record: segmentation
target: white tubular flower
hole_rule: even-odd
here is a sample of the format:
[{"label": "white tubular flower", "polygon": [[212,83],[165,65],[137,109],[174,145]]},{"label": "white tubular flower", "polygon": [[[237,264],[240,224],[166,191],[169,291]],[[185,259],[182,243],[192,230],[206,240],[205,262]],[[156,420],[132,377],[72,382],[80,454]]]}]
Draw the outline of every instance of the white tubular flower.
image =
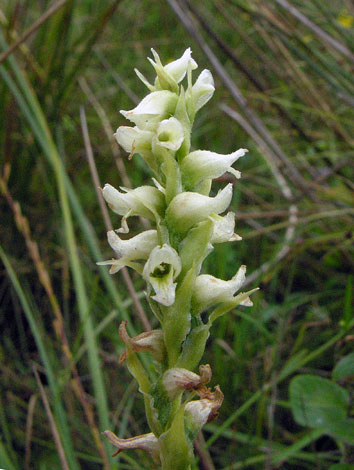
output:
[{"label": "white tubular flower", "polygon": [[215,90],[213,77],[209,70],[205,69],[201,73],[192,88],[192,95],[194,103],[195,113],[210,100]]},{"label": "white tubular flower", "polygon": [[132,215],[136,215],[148,218],[154,220],[164,206],[164,196],[157,188],[150,186],[142,186],[135,189],[131,189],[121,188],[124,192],[119,191],[109,184],[106,184],[102,191],[103,196],[111,209],[116,213],[125,217]]},{"label": "white tubular flower", "polygon": [[154,130],[159,122],[174,113],[178,98],[177,94],[166,90],[152,92],[141,101],[137,107],[129,111],[120,111],[124,117],[137,125],[141,130]]},{"label": "white tubular flower", "polygon": [[200,366],[199,371],[200,371],[200,375],[183,368],[172,368],[166,371],[162,379],[162,383],[165,389],[168,396],[171,400],[175,399],[182,391],[187,390],[197,390],[203,385],[211,380],[211,369],[209,364]]},{"label": "white tubular flower", "polygon": [[181,262],[177,252],[173,248],[166,244],[161,247],[157,246],[152,251],[143,271],[143,276],[146,281],[152,285],[156,295],[151,298],[165,306],[169,306],[173,304],[175,300],[175,293],[176,285],[173,281],[177,278],[181,271]]},{"label": "white tubular flower", "polygon": [[110,274],[114,274],[120,271],[124,266],[128,266],[141,272],[142,268],[141,264],[132,262],[138,260],[147,260],[152,250],[158,243],[157,230],[149,230],[127,240],[121,240],[115,231],[112,230],[107,233],[108,242],[112,248],[118,255],[120,259],[114,259],[96,263],[99,265],[111,265]]},{"label": "white tubular flower", "polygon": [[158,144],[168,149],[173,151],[177,151],[180,147],[184,139],[184,134],[182,126],[180,122],[176,118],[172,117],[161,122],[160,122],[157,128],[156,135]]},{"label": "white tubular flower", "polygon": [[240,288],[243,284],[245,280],[246,266],[242,265],[233,278],[229,281],[224,281],[209,275],[201,275],[196,278],[195,289],[192,300],[193,305],[199,311],[203,310],[215,304],[232,300],[234,295]]},{"label": "white tubular flower", "polygon": [[154,134],[149,131],[142,130],[137,127],[123,126],[119,127],[114,135],[117,141],[122,148],[127,152],[132,155],[135,153],[142,153],[151,151],[151,142]]},{"label": "white tubular flower", "polygon": [[235,223],[235,215],[233,212],[229,212],[226,216],[212,215],[210,217],[214,225],[213,235],[212,236],[211,243],[222,243],[230,241],[239,241],[243,238],[234,233]]},{"label": "white tubular flower", "polygon": [[219,177],[227,171],[231,170],[234,175],[238,178],[242,175],[235,170],[231,169],[231,165],[241,157],[244,156],[247,151],[246,149],[240,149],[228,155],[219,154],[211,151],[199,150],[192,152],[183,159],[181,166],[184,182],[188,189],[195,187],[201,182],[206,179],[211,179]]},{"label": "white tubular flower", "polygon": [[107,234],[108,241],[111,247],[118,255],[120,257],[131,260],[148,259],[149,256],[154,247],[158,245],[158,238],[156,230],[148,230],[141,233],[127,240],[123,240],[119,237],[115,231],[111,230]]},{"label": "white tubular flower", "polygon": [[177,231],[183,233],[196,224],[214,213],[218,214],[224,212],[229,205],[232,197],[232,184],[230,183],[214,197],[205,196],[198,193],[190,192],[184,192],[177,195],[171,202],[166,212],[168,224]]},{"label": "white tubular flower", "polygon": [[117,436],[111,431],[104,431],[103,433],[110,443],[114,445],[118,449],[113,456],[118,455],[121,451],[126,450],[140,449],[149,452],[153,458],[156,463],[159,463],[159,442],[153,433],[141,435],[126,439],[122,439]]}]

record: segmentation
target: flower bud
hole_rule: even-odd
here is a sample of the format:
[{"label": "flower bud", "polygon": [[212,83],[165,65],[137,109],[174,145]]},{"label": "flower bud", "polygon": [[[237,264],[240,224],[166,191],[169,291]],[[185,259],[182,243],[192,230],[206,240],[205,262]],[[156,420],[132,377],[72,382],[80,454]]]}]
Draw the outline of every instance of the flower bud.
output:
[{"label": "flower bud", "polygon": [[230,301],[245,281],[246,266],[242,265],[233,278],[229,281],[224,281],[209,275],[201,275],[196,278],[194,296],[193,294],[192,303],[195,309],[199,312],[209,307],[218,303]]},{"label": "flower bud", "polygon": [[118,362],[122,363],[127,357],[130,352],[136,353],[137,352],[145,352],[147,351],[151,353],[156,361],[162,362],[166,354],[166,350],[162,330],[153,330],[144,332],[133,338],[129,337],[126,327],[127,323],[126,320],[120,324],[119,331],[120,337],[123,342],[127,347],[127,350],[122,353]]},{"label": "flower bud", "polygon": [[180,147],[184,139],[184,135],[182,126],[176,118],[172,117],[171,118],[164,120],[160,122],[157,128],[156,135],[158,144],[168,149],[173,151],[177,151]]},{"label": "flower bud", "polygon": [[178,98],[176,94],[166,90],[152,92],[148,95],[139,103],[137,107],[129,111],[120,111],[126,119],[128,119],[136,124],[141,130],[154,130],[159,122],[167,118],[172,114],[173,116]]},{"label": "flower bud", "polygon": [[155,62],[149,58],[148,59],[153,66],[156,72],[157,76],[155,84],[155,89],[165,89],[170,90],[176,92],[178,91],[178,83],[183,80],[189,66],[192,70],[197,68],[197,64],[191,57],[191,51],[189,47],[184,53],[181,58],[163,66],[159,57],[155,50],[151,49]]},{"label": "flower bud", "polygon": [[135,189],[131,189],[121,188],[124,192],[119,191],[109,184],[106,184],[103,189],[102,194],[111,209],[116,213],[123,216],[127,216],[138,215],[152,220],[156,219],[157,215],[162,211],[165,202],[163,194],[158,189],[151,186],[142,186]]},{"label": "flower bud", "polygon": [[166,218],[169,226],[171,226],[177,232],[183,233],[193,226],[214,213],[218,214],[224,212],[231,202],[232,194],[232,184],[230,183],[214,197],[205,196],[198,193],[190,192],[184,192],[177,195],[171,202],[166,212]]},{"label": "flower bud", "polygon": [[189,65],[192,70],[196,69],[198,66],[196,62],[192,59],[191,54],[191,49],[187,48],[183,54],[179,59],[175,60],[164,66],[165,71],[176,80],[177,84],[182,81],[186,73]]},{"label": "flower bud", "polygon": [[192,95],[194,103],[194,108],[196,112],[210,100],[215,90],[213,77],[209,70],[205,69],[201,73],[192,88]]},{"label": "flower bud", "polygon": [[232,211],[223,216],[215,215],[211,215],[210,218],[214,224],[213,229],[213,233],[211,243],[222,243],[230,241],[239,241],[243,239],[234,232],[235,224],[235,215]]},{"label": "flower bud", "polygon": [[[211,179],[219,177],[227,171],[229,171],[232,164],[241,157],[244,156],[247,151],[246,149],[239,149],[239,150],[230,154],[224,155],[209,151],[199,150],[192,152],[183,159],[181,166],[183,177],[183,181],[186,189],[192,189],[206,179]],[[237,177],[240,178],[240,173],[233,169],[232,173]]]},{"label": "flower bud", "polygon": [[163,305],[168,306],[172,305],[175,300],[175,293],[176,285],[173,281],[177,278],[181,271],[181,262],[177,252],[173,248],[166,244],[165,243],[162,247],[158,246],[153,249],[143,271],[143,277],[153,287],[155,294],[152,299]]},{"label": "flower bud", "polygon": [[200,376],[186,369],[182,368],[172,368],[166,371],[162,379],[162,383],[165,389],[168,396],[171,400],[175,399],[182,391],[187,390],[196,390],[200,388],[204,384],[209,382],[211,378],[211,369],[209,364],[200,366],[199,370],[200,372]]},{"label": "flower bud", "polygon": [[126,450],[131,450],[140,449],[149,452],[153,458],[156,463],[159,463],[159,442],[153,433],[141,435],[126,439],[122,439],[117,436],[111,431],[104,431],[103,433],[110,443],[114,445],[118,449],[113,456],[118,455],[121,451]]}]

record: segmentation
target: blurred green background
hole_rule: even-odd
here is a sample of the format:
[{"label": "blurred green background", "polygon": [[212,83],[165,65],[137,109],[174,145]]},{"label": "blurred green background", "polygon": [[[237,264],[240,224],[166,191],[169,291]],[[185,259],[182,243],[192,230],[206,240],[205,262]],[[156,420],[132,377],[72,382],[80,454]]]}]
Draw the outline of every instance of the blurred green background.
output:
[{"label": "blurred green background", "polygon": [[[119,322],[128,318],[132,334],[145,330],[146,322],[139,312],[139,301],[153,327],[157,325],[144,300],[144,283],[136,274],[109,276],[106,267],[97,267],[95,262],[112,257],[88,159],[91,155],[101,185],[134,186],[151,183],[151,175],[139,155],[130,160],[112,139],[114,130],[125,122],[119,110],[132,108],[147,92],[132,70],[136,67],[149,79],[154,75],[146,58],[154,47],[164,63],[177,58],[190,46],[200,69],[209,68],[215,77],[216,94],[195,120],[193,147],[227,153],[244,146],[250,152],[236,164],[243,177],[235,183],[232,208],[237,214],[237,231],[244,241],[220,246],[208,257],[204,271],[228,280],[241,264],[248,264],[248,288],[260,286],[252,309],[240,309],[219,320],[212,332],[204,361],[213,368],[212,385],[219,384],[226,396],[218,420],[208,425],[196,443],[196,468],[207,470],[222,469],[354,469],[353,389],[354,379],[352,291],[353,287],[353,116],[354,8],[351,0],[243,0],[93,1],[1,0],[0,5],[0,215],[0,331],[0,467],[7,470],[152,469],[152,462],[146,454],[130,452],[111,459],[112,447],[103,442],[100,432],[109,428],[122,438],[147,432],[141,396],[125,367],[117,363],[123,348],[118,335]],[[131,221],[132,235],[141,230],[142,220]],[[225,175],[213,184],[216,191],[230,180]],[[119,217],[110,213],[114,228],[119,228]]]}]

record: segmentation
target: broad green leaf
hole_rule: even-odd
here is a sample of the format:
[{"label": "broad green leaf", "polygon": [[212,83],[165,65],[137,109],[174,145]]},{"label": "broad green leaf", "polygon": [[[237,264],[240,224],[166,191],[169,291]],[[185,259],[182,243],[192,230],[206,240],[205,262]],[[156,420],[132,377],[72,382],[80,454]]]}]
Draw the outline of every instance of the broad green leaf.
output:
[{"label": "broad green leaf", "polygon": [[354,418],[348,418],[341,421],[336,422],[332,422],[329,429],[328,428],[328,433],[335,438],[341,439],[349,444],[354,445]]},{"label": "broad green leaf", "polygon": [[333,370],[332,375],[333,380],[338,381],[345,379],[352,378],[353,380],[354,376],[354,351],[341,359],[336,365]]},{"label": "broad green leaf", "polygon": [[295,419],[298,424],[314,428],[328,428],[334,423],[338,423],[346,418],[349,401],[349,394],[345,389],[327,379],[318,377],[311,375],[298,375],[290,382],[290,401],[293,414]]}]

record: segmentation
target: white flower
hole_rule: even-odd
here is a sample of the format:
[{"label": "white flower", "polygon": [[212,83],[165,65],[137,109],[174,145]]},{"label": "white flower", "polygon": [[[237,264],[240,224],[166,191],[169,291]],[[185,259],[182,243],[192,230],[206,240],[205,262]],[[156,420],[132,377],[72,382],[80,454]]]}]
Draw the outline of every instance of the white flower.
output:
[{"label": "white flower", "polygon": [[164,120],[160,122],[157,128],[156,135],[158,144],[168,149],[173,151],[177,151],[180,147],[184,139],[184,135],[182,125],[176,118],[172,117],[171,118]]},{"label": "white flower", "polygon": [[111,209],[116,213],[125,217],[136,215],[148,218],[154,220],[161,211],[164,206],[164,196],[158,189],[151,186],[143,186],[133,189],[121,188],[123,192],[119,191],[109,184],[106,184],[102,191],[103,196]]},{"label": "white flower", "polygon": [[173,304],[175,300],[175,293],[176,285],[173,281],[177,278],[181,271],[181,262],[177,252],[173,248],[166,244],[165,243],[162,247],[158,246],[153,249],[143,271],[143,276],[146,281],[150,283],[156,294],[151,298],[165,306],[169,306]]},{"label": "white flower", "polygon": [[209,365],[201,365],[199,369],[200,375],[186,369],[182,368],[172,368],[167,370],[163,376],[162,383],[167,393],[168,397],[172,400],[177,397],[179,393],[185,390],[196,390],[206,383],[208,383],[211,379],[211,369]]},{"label": "white flower", "polygon": [[213,229],[213,233],[211,243],[222,243],[230,241],[239,241],[243,239],[234,232],[235,224],[235,215],[232,211],[223,216],[215,215],[216,214],[211,215],[210,218],[214,224]]},{"label": "white flower", "polygon": [[166,212],[166,218],[169,225],[179,232],[183,233],[196,224],[214,213],[218,214],[224,212],[231,202],[232,194],[232,184],[230,183],[214,197],[205,196],[198,193],[190,192],[184,192],[177,195],[171,202]]},{"label": "white flower", "polygon": [[152,92],[148,95],[139,103],[137,107],[129,111],[120,111],[126,119],[128,119],[136,124],[141,130],[154,130],[159,122],[174,113],[178,98],[176,94],[166,90]]},{"label": "white flower", "polygon": [[229,281],[224,281],[209,275],[201,275],[196,278],[194,294],[193,295],[192,302],[197,311],[201,311],[212,305],[223,302],[226,302],[232,300],[234,295],[240,288],[243,284],[245,280],[246,266],[242,265],[233,278]]},{"label": "white flower", "polygon": [[138,235],[127,240],[123,240],[118,236],[116,232],[112,230],[107,233],[108,241],[113,250],[117,253],[120,259],[115,259],[99,262],[98,265],[111,265],[110,273],[114,274],[121,270],[124,266],[128,266],[141,272],[141,265],[131,261],[142,260],[147,260],[152,250],[158,243],[157,230],[151,230],[145,231]]},{"label": "white flower", "polygon": [[241,157],[244,156],[247,151],[246,149],[240,149],[228,155],[219,154],[211,151],[199,150],[192,152],[185,157],[182,162],[181,167],[185,186],[189,189],[193,188],[206,179],[211,179],[219,177],[227,171],[231,171],[238,179],[241,175],[235,170],[231,169],[231,165]]},{"label": "white flower", "polygon": [[210,100],[215,90],[213,77],[209,70],[205,69],[201,73],[192,88],[192,95],[194,103],[194,108],[196,112]]},{"label": "white flower", "polygon": [[143,153],[147,151],[151,152],[151,142],[154,134],[150,131],[142,130],[137,127],[122,126],[119,127],[114,135],[117,141],[121,146],[124,150],[132,155],[135,153]]},{"label": "white flower", "polygon": [[149,256],[152,250],[158,243],[158,238],[156,230],[148,230],[141,233],[127,240],[123,240],[119,237],[115,231],[112,230],[107,233],[108,241],[113,250],[121,257],[132,260],[144,259],[146,260]]}]

